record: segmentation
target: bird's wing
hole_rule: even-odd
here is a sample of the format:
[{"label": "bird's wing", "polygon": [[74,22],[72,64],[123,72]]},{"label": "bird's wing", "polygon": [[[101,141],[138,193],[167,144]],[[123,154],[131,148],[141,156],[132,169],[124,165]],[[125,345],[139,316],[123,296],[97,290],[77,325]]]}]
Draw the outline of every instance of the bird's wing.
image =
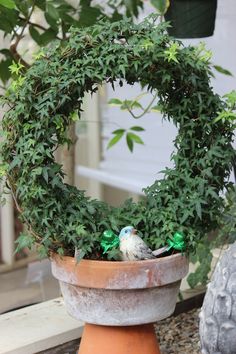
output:
[{"label": "bird's wing", "polygon": [[152,255],[152,251],[146,244],[139,236],[136,235],[131,237],[135,237],[135,247],[138,259],[148,259],[155,258],[153,254]]}]

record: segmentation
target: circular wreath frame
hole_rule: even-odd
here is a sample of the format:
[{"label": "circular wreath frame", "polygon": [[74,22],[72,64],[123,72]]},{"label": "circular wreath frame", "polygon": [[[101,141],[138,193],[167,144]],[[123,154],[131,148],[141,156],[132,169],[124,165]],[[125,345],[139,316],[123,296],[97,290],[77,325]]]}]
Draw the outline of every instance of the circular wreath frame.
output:
[{"label": "circular wreath frame", "polygon": [[[184,233],[188,252],[194,250],[198,241],[209,231],[217,227],[219,217],[223,209],[223,200],[219,193],[229,186],[228,180],[234,156],[234,151],[231,145],[233,137],[232,124],[228,122],[214,122],[214,118],[225,108],[225,103],[218,95],[213,93],[210,83],[211,72],[209,61],[199,47],[185,47],[179,42],[168,36],[165,24],[155,25],[156,18],[150,17],[143,22],[137,25],[128,20],[112,23],[101,22],[94,26],[83,29],[73,29],[69,43],[64,47],[57,44],[49,50],[45,50],[23,77],[18,77],[8,91],[5,100],[11,108],[4,116],[3,125],[6,136],[3,148],[3,161],[6,165],[7,182],[11,189],[23,221],[28,225],[30,235],[18,238],[19,248],[37,243],[42,254],[47,254],[51,251],[73,256],[75,248],[79,248],[86,258],[99,259],[103,258],[100,242],[101,235],[105,229],[113,229],[116,233],[126,224],[133,224],[152,248],[156,248],[177,231]],[[158,92],[159,104],[164,115],[168,120],[172,120],[178,128],[178,134],[174,142],[175,150],[171,157],[175,165],[173,169],[166,169],[164,178],[145,189],[146,199],[136,204],[129,200],[118,208],[110,207],[105,203],[87,198],[82,191],[64,183],[62,166],[55,162],[54,153],[58,146],[68,142],[66,132],[74,117],[72,113],[77,110],[80,114],[84,95],[87,91],[93,94],[104,81],[113,85],[116,80],[124,80],[131,85],[138,82],[149,90]]]}]

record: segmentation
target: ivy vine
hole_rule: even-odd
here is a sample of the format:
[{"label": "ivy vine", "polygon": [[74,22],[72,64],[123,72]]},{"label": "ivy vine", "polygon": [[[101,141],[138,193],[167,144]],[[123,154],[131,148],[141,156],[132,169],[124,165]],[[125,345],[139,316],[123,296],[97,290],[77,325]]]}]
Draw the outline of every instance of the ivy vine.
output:
[{"label": "ivy vine", "polygon": [[[16,79],[9,89],[4,99],[9,108],[4,117],[2,124],[5,138],[1,148],[2,153],[1,174],[6,176],[8,186],[11,190],[22,219],[28,227],[30,234],[21,236],[18,240],[18,247],[31,246],[37,242],[40,254],[45,255],[51,252],[73,256],[75,248],[80,249],[85,258],[96,259],[103,259],[100,243],[100,237],[106,228],[118,233],[121,227],[132,224],[137,228],[142,236],[153,249],[158,247],[177,231],[182,232],[185,236],[188,252],[195,250],[198,242],[211,230],[217,228],[224,205],[221,193],[231,185],[228,181],[235,153],[231,144],[233,137],[233,123],[229,120],[215,120],[218,115],[226,109],[226,102],[213,92],[210,81],[212,75],[210,61],[206,52],[200,47],[184,47],[181,43],[168,36],[165,23],[155,25],[156,17],[152,16],[137,25],[126,19],[115,23],[100,22],[93,26],[82,29],[73,29],[69,42],[63,45],[56,44],[49,50],[42,51],[33,65],[25,74],[18,70]],[[113,85],[118,80],[122,86],[123,79],[132,86],[136,81],[159,98],[158,104],[166,119],[172,120],[178,128],[178,134],[174,142],[175,150],[171,157],[175,168],[165,170],[164,178],[145,189],[146,199],[138,203],[128,200],[119,208],[114,208],[102,202],[87,198],[83,192],[63,182],[63,168],[55,161],[54,152],[61,144],[70,144],[67,135],[68,128],[75,116],[74,112],[81,113],[84,94],[96,92],[99,85],[106,83]],[[115,258],[115,252],[111,251],[108,255],[108,259]]]}]

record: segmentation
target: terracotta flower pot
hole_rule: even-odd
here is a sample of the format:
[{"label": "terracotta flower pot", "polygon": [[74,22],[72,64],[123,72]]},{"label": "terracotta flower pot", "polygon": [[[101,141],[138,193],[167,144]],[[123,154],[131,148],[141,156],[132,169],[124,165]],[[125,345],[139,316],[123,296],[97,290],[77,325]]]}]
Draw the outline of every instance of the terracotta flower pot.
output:
[{"label": "terracotta flower pot", "polygon": [[86,323],[80,346],[79,354],[160,354],[152,323],[165,318],[172,314],[174,310],[181,280],[188,272],[188,260],[180,254],[175,255],[152,260],[129,262],[115,262],[82,260],[77,264],[75,258],[54,256],[52,260],[52,273],[59,281],[67,310],[70,315]]}]

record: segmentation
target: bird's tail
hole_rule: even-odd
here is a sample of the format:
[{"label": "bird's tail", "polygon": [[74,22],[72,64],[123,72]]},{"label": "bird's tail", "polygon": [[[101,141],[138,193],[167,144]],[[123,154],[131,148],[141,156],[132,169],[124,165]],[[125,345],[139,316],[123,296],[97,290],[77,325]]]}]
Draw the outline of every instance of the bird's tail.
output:
[{"label": "bird's tail", "polygon": [[153,251],[152,254],[156,257],[162,254],[167,251],[168,251],[169,247],[170,246],[165,246],[163,247]]}]

